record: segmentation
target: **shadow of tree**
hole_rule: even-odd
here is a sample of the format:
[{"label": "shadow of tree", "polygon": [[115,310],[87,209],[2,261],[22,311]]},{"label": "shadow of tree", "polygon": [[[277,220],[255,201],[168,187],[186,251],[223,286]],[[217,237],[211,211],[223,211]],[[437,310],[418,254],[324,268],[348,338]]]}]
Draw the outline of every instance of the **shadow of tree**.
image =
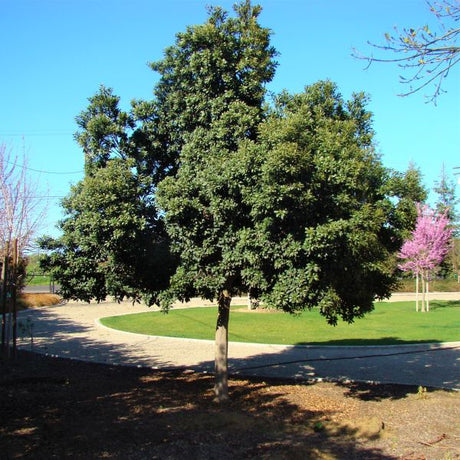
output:
[{"label": "shadow of tree", "polygon": [[[284,347],[272,352],[266,352],[246,357],[230,359],[230,372],[239,376],[260,376],[272,378],[283,376],[297,381],[320,380],[343,382],[359,382],[397,384],[402,385],[401,397],[406,393],[416,391],[417,386],[460,389],[458,378],[460,358],[460,346],[445,347],[441,344],[415,344],[402,347]],[[230,354],[233,347],[239,348],[239,344],[231,343]]]},{"label": "shadow of tree", "polygon": [[419,389],[413,386],[405,385],[377,384],[362,382],[336,382],[336,385],[341,386],[344,390],[344,394],[346,397],[358,399],[364,401],[380,401],[388,399],[390,400],[394,400],[406,398],[410,394],[415,394]]},{"label": "shadow of tree", "polygon": [[[32,350],[39,353],[91,362],[137,366],[160,367],[164,369],[174,368],[174,365],[158,356],[142,356],[129,342],[122,339],[117,343],[113,343],[109,340],[105,340],[102,330],[98,340],[90,339],[88,332],[92,326],[87,326],[77,322],[63,318],[56,309],[37,309],[22,311],[19,316],[19,323],[29,321],[31,329],[20,337],[19,344],[20,348]],[[148,341],[148,337],[137,342]]]},{"label": "shadow of tree", "polygon": [[430,310],[442,309],[446,307],[451,307],[460,308],[460,302],[458,301],[442,301],[442,302],[435,300],[430,300]]},{"label": "shadow of tree", "polygon": [[262,458],[317,458],[321,455],[337,458],[372,459],[394,459],[375,447],[366,446],[366,440],[356,437],[356,429],[339,427],[333,435],[333,422],[328,422],[330,430],[317,429],[322,421],[331,419],[335,409],[319,408],[306,409],[287,399],[275,382],[237,380],[231,383],[231,399],[228,404],[217,406],[212,401],[212,378],[208,375],[175,371],[166,372],[79,362],[41,356],[21,352],[17,363],[2,365],[0,400],[3,414],[0,445],[0,452],[7,458],[25,457],[34,458]]},{"label": "shadow of tree", "polygon": [[376,339],[371,339],[367,338],[361,339],[357,338],[349,339],[344,339],[330,340],[326,342],[300,342],[295,345],[318,346],[344,346],[361,347],[393,345],[411,345],[416,344],[437,343],[441,343],[438,339],[434,339],[414,340],[409,341],[396,337],[389,336],[387,337],[383,337]]}]

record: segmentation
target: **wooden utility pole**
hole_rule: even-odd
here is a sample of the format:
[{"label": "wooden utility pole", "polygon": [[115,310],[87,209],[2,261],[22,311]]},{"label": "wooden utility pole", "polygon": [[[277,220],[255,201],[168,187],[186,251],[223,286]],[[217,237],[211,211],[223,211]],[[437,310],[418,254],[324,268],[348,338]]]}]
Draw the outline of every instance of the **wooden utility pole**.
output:
[{"label": "wooden utility pole", "polygon": [[1,295],[0,299],[2,310],[2,318],[1,341],[1,347],[2,357],[6,357],[6,351],[7,343],[6,338],[7,316],[7,288],[8,272],[9,242],[7,242],[5,246],[5,251],[3,259],[2,269],[1,274]]},{"label": "wooden utility pole", "polygon": [[1,294],[0,299],[2,310],[1,350],[3,358],[9,358],[10,354],[10,341],[12,338],[12,347],[11,349],[13,358],[16,358],[17,348],[17,305],[16,301],[19,252],[18,241],[16,237],[13,241],[12,256],[10,257],[10,243],[6,242],[1,273]]},{"label": "wooden utility pole", "polygon": [[17,304],[16,300],[17,292],[18,270],[19,251],[18,240],[16,237],[13,242],[12,273],[12,323],[12,341],[13,339],[12,354],[13,358],[16,358],[17,352]]}]

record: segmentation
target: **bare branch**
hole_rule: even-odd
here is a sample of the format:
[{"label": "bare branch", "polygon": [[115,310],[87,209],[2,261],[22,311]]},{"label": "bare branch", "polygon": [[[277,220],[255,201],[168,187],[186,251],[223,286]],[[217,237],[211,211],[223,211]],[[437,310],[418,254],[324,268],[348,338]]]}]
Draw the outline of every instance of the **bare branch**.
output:
[{"label": "bare branch", "polygon": [[[434,32],[426,25],[416,28],[404,28],[401,32],[395,27],[396,37],[386,32],[385,36],[386,44],[367,43],[375,49],[387,53],[394,53],[397,57],[376,57],[372,55],[365,55],[354,49],[352,54],[355,58],[367,61],[366,70],[374,62],[395,63],[405,71],[415,71],[411,76],[400,75],[400,82],[411,86],[410,90],[402,93],[397,96],[406,96],[413,94],[434,83],[434,90],[428,100],[435,103],[438,96],[443,92],[442,83],[449,73],[450,69],[459,62],[460,48],[456,43],[460,35],[460,28],[456,27],[456,23],[460,20],[460,2],[457,0],[453,2],[445,0],[433,4],[426,2],[439,23],[441,31],[439,35]],[[447,21],[451,21],[455,24],[448,26]],[[417,82],[417,86],[410,85]]]},{"label": "bare branch", "polygon": [[32,181],[27,175],[27,158],[23,151],[20,165],[18,155],[14,154],[12,148],[8,149],[3,142],[0,146],[0,253],[3,257],[8,241],[11,248],[13,239],[17,238],[21,252],[31,247],[34,238],[45,218],[48,202],[37,196],[36,191],[40,189],[38,181]]}]

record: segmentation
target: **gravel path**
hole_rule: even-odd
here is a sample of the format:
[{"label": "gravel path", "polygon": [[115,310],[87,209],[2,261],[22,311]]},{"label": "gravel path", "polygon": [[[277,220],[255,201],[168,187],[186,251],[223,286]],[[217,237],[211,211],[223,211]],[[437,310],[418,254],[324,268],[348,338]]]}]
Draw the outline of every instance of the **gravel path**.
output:
[{"label": "gravel path", "polygon": [[[460,341],[447,344],[425,344],[397,346],[351,347],[288,346],[237,343],[231,342],[229,346],[229,372],[235,375],[253,375],[284,378],[349,380],[418,385],[460,390]],[[28,317],[33,329],[33,348],[36,352],[82,360],[124,365],[145,366],[156,368],[187,368],[207,372],[213,372],[214,343],[210,341],[147,336],[117,331],[103,327],[97,320],[102,317],[121,314],[151,311],[148,307],[125,302],[120,304],[105,302],[100,304],[69,303],[63,306],[45,307],[27,310],[19,314],[19,321],[26,325]],[[24,334],[19,343],[20,348],[31,349],[30,334]],[[445,295],[433,297],[459,301],[460,293],[446,293]],[[175,306],[184,308],[191,306],[212,304],[199,300],[195,300],[188,304]],[[411,294],[394,296],[391,300],[405,300]],[[245,299],[235,299],[235,303],[245,303]]]}]

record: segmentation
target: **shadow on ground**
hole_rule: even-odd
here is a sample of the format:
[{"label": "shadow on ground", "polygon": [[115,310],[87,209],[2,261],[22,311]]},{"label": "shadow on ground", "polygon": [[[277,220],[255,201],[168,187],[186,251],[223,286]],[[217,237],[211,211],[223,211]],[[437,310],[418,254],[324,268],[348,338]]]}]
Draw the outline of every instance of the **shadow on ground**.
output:
[{"label": "shadow on ground", "polygon": [[232,382],[230,403],[218,406],[212,402],[212,377],[201,374],[156,371],[79,362],[47,357],[21,352],[17,363],[1,364],[0,401],[2,409],[2,425],[0,429],[0,448],[3,458],[145,458],[303,458],[393,459],[379,448],[368,444],[379,434],[358,435],[358,428],[344,427],[332,420],[339,408],[325,404],[319,406],[311,401],[309,409],[288,400],[275,382],[241,380]]},{"label": "shadow on ground", "polygon": [[[102,331],[100,339],[94,341],[87,336],[90,327],[74,321],[67,320],[57,313],[59,308],[34,309],[21,312],[18,321],[20,325],[29,325],[29,327],[18,327],[22,331],[18,341],[20,348],[43,354],[86,361],[109,364],[119,364],[135,366],[162,367],[167,369],[173,367],[171,363],[158,356],[144,356],[134,347],[127,343],[113,343],[104,339]],[[147,337],[139,342],[149,341]]]},{"label": "shadow on ground", "polygon": [[415,340],[409,341],[401,339],[397,337],[388,336],[375,339],[364,338],[364,339],[355,338],[351,339],[344,339],[330,340],[326,342],[300,342],[295,345],[310,346],[348,346],[357,347],[376,346],[399,345],[428,344],[426,343],[442,343],[437,339],[433,339]]},{"label": "shadow on ground", "polygon": [[430,303],[430,310],[442,309],[446,307],[453,307],[460,308],[460,302],[457,300],[452,300],[448,301],[444,300],[441,304],[439,301],[435,300],[431,300]]}]

